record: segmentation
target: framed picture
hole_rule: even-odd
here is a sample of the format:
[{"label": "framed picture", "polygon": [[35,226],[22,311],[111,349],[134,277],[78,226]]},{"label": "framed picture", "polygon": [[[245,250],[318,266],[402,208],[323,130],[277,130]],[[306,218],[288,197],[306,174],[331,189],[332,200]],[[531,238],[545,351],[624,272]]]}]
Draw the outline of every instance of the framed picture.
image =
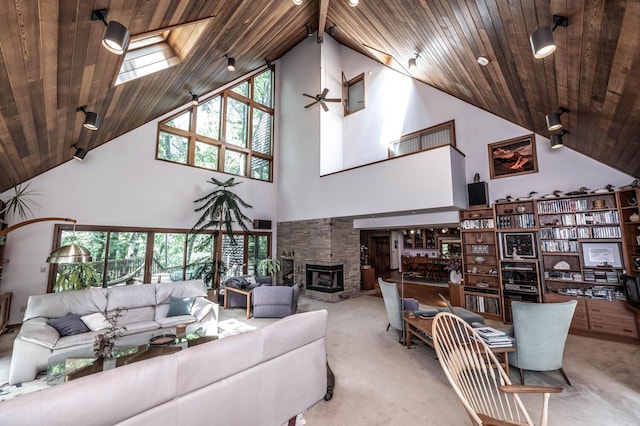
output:
[{"label": "framed picture", "polygon": [[536,258],[536,241],[533,233],[502,233],[502,259],[511,259],[515,248],[517,254],[523,258]]},{"label": "framed picture", "polygon": [[518,175],[538,172],[537,160],[535,146],[535,138],[534,134],[524,136],[494,143],[488,145],[488,150],[490,170],[490,178],[493,179]]},{"label": "framed picture", "polygon": [[585,267],[595,267],[599,266],[610,267],[623,267],[621,256],[620,243],[582,243],[583,261]]}]

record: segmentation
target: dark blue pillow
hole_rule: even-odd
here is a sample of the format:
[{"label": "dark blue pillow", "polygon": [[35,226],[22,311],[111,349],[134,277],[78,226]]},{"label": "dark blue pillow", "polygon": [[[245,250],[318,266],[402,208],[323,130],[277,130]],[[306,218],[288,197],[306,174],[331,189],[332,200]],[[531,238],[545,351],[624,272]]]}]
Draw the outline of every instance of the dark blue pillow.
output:
[{"label": "dark blue pillow", "polygon": [[80,316],[81,315],[69,313],[63,317],[48,320],[47,324],[51,326],[57,330],[61,337],[84,333],[91,331],[81,319]]},{"label": "dark blue pillow", "polygon": [[193,298],[182,298],[170,297],[169,308],[167,313],[167,317],[177,316],[184,315],[190,315],[190,310],[193,304],[194,300]]}]

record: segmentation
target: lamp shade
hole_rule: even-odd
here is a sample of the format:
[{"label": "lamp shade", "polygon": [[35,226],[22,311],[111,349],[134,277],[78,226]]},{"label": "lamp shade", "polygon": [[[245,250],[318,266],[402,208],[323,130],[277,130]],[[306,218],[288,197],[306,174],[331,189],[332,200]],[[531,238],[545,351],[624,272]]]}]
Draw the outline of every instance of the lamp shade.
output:
[{"label": "lamp shade", "polygon": [[530,41],[533,53],[536,59],[540,59],[550,55],[554,52],[556,48],[553,36],[553,32],[551,28],[547,26],[540,28],[530,35]]},{"label": "lamp shade", "polygon": [[556,112],[554,112],[546,115],[546,119],[547,127],[549,131],[554,131],[559,130],[563,127],[561,122],[560,113]]},{"label": "lamp shade", "polygon": [[48,257],[46,261],[48,263],[53,263],[57,264],[62,263],[84,263],[92,261],[91,253],[85,248],[75,244],[62,246],[54,250]]},{"label": "lamp shade", "polygon": [[561,133],[556,133],[551,135],[550,140],[551,148],[553,149],[557,149],[563,147],[563,139],[562,141],[563,134]]},{"label": "lamp shade", "polygon": [[126,27],[117,21],[110,21],[107,25],[102,42],[104,47],[110,52],[121,56],[126,50],[128,46],[130,34]]},{"label": "lamp shade", "polygon": [[85,120],[83,126],[88,129],[94,131],[98,129],[99,127],[100,118],[98,114],[95,112],[86,112],[85,116]]}]

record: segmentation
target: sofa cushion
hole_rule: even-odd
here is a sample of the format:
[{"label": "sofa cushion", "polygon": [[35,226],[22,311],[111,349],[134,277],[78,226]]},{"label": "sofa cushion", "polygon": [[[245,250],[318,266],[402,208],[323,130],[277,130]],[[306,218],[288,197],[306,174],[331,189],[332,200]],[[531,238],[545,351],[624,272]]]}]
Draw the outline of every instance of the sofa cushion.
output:
[{"label": "sofa cushion", "polygon": [[138,322],[130,323],[125,325],[124,335],[130,335],[144,332],[154,330],[159,328],[159,324],[155,321],[142,321]]},{"label": "sofa cushion", "polygon": [[118,308],[131,310],[133,308],[154,306],[156,304],[155,285],[144,284],[140,285],[133,285],[121,287],[113,287],[108,289],[107,298],[107,311],[113,311]]},{"label": "sofa cushion", "polygon": [[171,296],[169,303],[169,309],[166,316],[171,317],[185,315],[190,315],[191,307],[192,307],[195,299],[187,297],[185,298],[180,298]]},{"label": "sofa cushion", "polygon": [[[149,305],[135,308],[127,308],[120,311],[120,317],[116,321],[116,325],[126,325],[139,322],[151,321],[155,321],[155,308],[153,304]],[[116,311],[107,312],[107,317],[116,315]]]},{"label": "sofa cushion", "polygon": [[195,300],[191,309],[191,314],[195,317],[197,321],[202,321],[213,309],[213,304],[205,298],[200,298],[200,297]]},{"label": "sofa cushion", "polygon": [[20,329],[19,337],[26,341],[40,345],[50,349],[52,349],[60,338],[60,334],[52,327],[46,324],[46,318],[34,318],[24,322]]},{"label": "sofa cushion", "polygon": [[163,328],[173,327],[177,325],[194,323],[196,320],[194,316],[188,315],[181,315],[179,316],[172,316],[160,319],[156,322]]},{"label": "sofa cushion", "polygon": [[69,313],[62,317],[48,320],[47,324],[51,326],[57,330],[61,337],[73,335],[83,333],[90,331],[86,325],[81,319],[80,315],[76,314]]},{"label": "sofa cushion", "polygon": [[99,312],[95,313],[82,316],[81,319],[91,331],[95,331],[110,328],[111,324],[105,318],[104,314]]},{"label": "sofa cushion", "polygon": [[91,289],[68,291],[30,296],[27,305],[23,321],[38,317],[49,318],[57,318],[62,317],[70,312],[80,315],[84,315],[100,311],[104,312],[107,306],[106,289],[96,288]]},{"label": "sofa cushion", "polygon": [[188,281],[176,282],[155,284],[156,294],[156,304],[168,304],[171,296],[180,298],[191,297],[193,298],[198,297],[206,297],[207,293],[206,286],[202,280],[190,280]]},{"label": "sofa cushion", "polygon": [[53,348],[55,350],[75,347],[81,345],[86,345],[93,344],[96,336],[102,332],[95,332],[89,331],[89,332],[68,336],[62,337],[57,341]]}]

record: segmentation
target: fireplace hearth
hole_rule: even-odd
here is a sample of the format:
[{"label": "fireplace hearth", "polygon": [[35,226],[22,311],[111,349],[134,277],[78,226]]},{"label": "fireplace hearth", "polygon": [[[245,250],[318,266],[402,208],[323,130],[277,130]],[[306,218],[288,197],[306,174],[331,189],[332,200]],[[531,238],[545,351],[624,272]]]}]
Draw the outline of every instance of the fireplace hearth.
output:
[{"label": "fireplace hearth", "polygon": [[330,265],[332,266],[307,264],[306,267],[306,289],[322,292],[331,293],[344,291],[344,267],[342,264],[338,265]]}]

